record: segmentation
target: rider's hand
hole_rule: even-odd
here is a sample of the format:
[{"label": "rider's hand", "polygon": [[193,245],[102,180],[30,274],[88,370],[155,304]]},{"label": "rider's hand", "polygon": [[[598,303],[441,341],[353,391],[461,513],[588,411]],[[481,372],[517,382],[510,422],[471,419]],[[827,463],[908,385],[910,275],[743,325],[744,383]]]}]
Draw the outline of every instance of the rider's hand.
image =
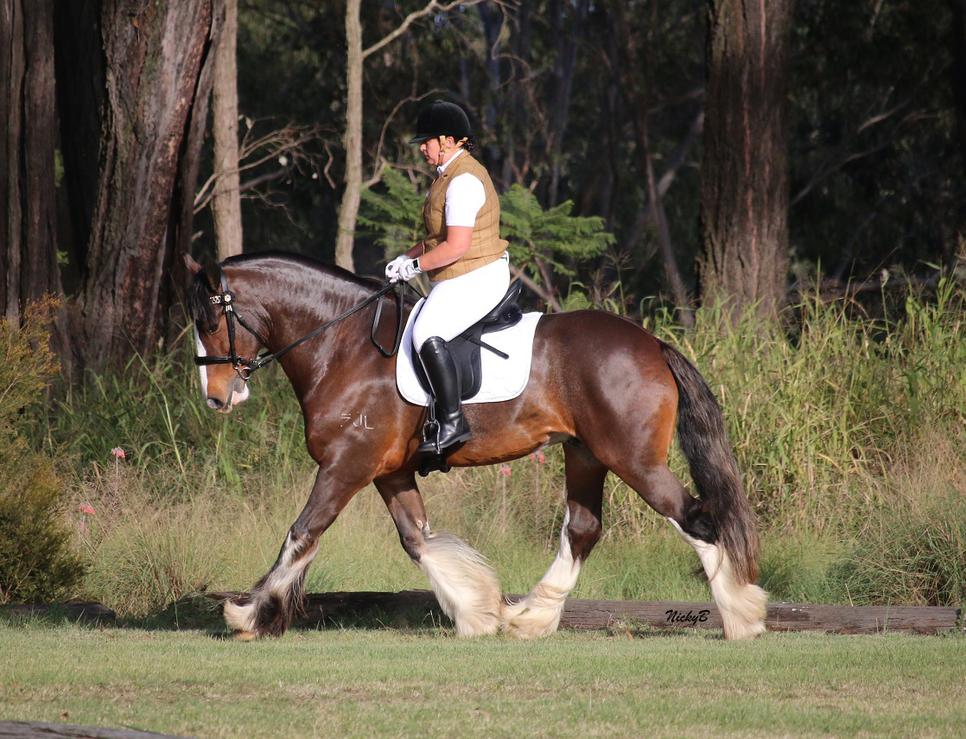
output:
[{"label": "rider's hand", "polygon": [[399,266],[397,274],[397,280],[402,280],[408,282],[422,272],[422,269],[420,268],[418,258],[412,259],[406,258],[404,262]]},{"label": "rider's hand", "polygon": [[408,258],[404,255],[400,255],[388,263],[385,270],[385,278],[391,283],[399,282],[399,270],[401,266]]}]

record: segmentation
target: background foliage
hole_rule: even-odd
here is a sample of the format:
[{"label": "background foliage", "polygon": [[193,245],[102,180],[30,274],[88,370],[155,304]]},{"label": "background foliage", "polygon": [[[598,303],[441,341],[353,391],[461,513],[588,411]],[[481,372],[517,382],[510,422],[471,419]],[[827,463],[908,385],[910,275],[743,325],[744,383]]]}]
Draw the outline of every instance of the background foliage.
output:
[{"label": "background foliage", "polygon": [[24,316],[22,328],[17,330],[7,320],[0,320],[0,472],[0,603],[14,600],[31,602],[60,597],[75,587],[82,573],[82,562],[75,554],[64,514],[70,499],[50,457],[31,448],[23,432],[29,429],[44,398],[48,382],[57,370],[57,362],[49,348],[47,330],[51,313],[56,307],[50,300],[33,304]]},{"label": "background foliage", "polygon": [[[792,262],[788,309],[778,324],[726,319],[722,306],[702,305],[694,329],[682,330],[667,310],[666,277],[645,184],[648,163],[655,169],[677,262],[691,291],[696,284],[707,4],[704,0],[536,2],[463,6],[425,18],[365,62],[364,170],[369,182],[355,259],[360,272],[381,274],[385,259],[417,240],[420,194],[430,176],[408,140],[419,107],[436,96],[456,100],[470,112],[486,164],[499,190],[514,264],[530,282],[530,301],[562,308],[597,306],[626,315],[683,347],[709,379],[723,405],[748,490],[765,530],[763,581],[775,597],[846,602],[962,603],[965,594],[966,489],[960,460],[966,458],[964,296],[966,44],[960,5],[944,0],[909,2],[799,0],[793,27],[789,86]],[[196,590],[245,587],[268,566],[308,490],[311,468],[303,449],[302,417],[281,374],[258,378],[254,399],[229,418],[211,415],[201,405],[184,335],[151,357],[135,354],[125,366],[60,387],[44,333],[45,308],[37,307],[20,329],[0,328],[0,599],[90,595],[130,613],[145,613]],[[250,154],[244,172],[246,252],[280,248],[331,261],[342,182],[345,85],[344,3],[245,0],[241,2],[238,79],[243,134]],[[426,481],[427,500],[437,526],[456,530],[494,558],[508,591],[524,591],[538,578],[556,546],[562,506],[562,464],[556,449],[496,468],[460,471]],[[704,598],[690,554],[625,486],[609,478],[605,514],[608,533],[583,574],[578,594],[603,597]],[[401,550],[378,496],[367,489],[325,536],[310,588],[398,588],[424,584]],[[392,31],[422,0],[363,3],[364,46]],[[207,209],[179,238],[197,252],[214,250]],[[60,276],[68,294],[84,269],[69,248]],[[75,17],[95,6],[62,4],[55,17],[61,32]],[[627,67],[619,30],[636,42],[641,63]],[[58,198],[72,168],[60,166]],[[641,124],[648,126],[650,146],[642,149]],[[112,16],[128,35],[130,20]]]},{"label": "background foliage", "polygon": [[[682,348],[703,372],[724,406],[730,434],[763,532],[762,582],[775,599],[849,603],[961,604],[966,596],[966,478],[958,461],[966,456],[966,362],[962,340],[966,290],[951,281],[942,281],[936,300],[911,295],[880,319],[867,318],[850,303],[809,296],[794,310],[792,334],[766,330],[751,320],[732,324],[711,308],[699,312],[696,330],[686,332],[659,311],[646,320],[651,330]],[[64,464],[58,491],[58,537],[71,528],[70,546],[87,568],[73,592],[102,601],[129,614],[148,614],[191,592],[244,588],[276,558],[278,544],[306,498],[314,472],[304,448],[301,414],[283,375],[270,371],[253,382],[253,398],[227,418],[204,409],[186,345],[149,363],[134,358],[123,373],[91,378],[48,412],[36,407],[16,420],[44,461],[54,456]],[[540,576],[556,550],[565,496],[560,448],[552,447],[509,464],[432,476],[421,483],[434,527],[456,532],[493,559],[506,592],[525,592]],[[704,600],[707,587],[695,577],[692,551],[620,481],[610,476],[605,487],[605,537],[584,568],[576,595],[586,597]],[[364,489],[324,536],[307,585],[312,590],[395,589],[426,586],[398,544],[394,527],[374,489]],[[687,481],[686,463],[675,455],[674,472]],[[114,446],[127,451],[124,460],[111,456]]]},{"label": "background foliage", "polygon": [[[453,99],[468,108],[481,144],[481,155],[501,193],[518,184],[530,192],[545,211],[571,200],[574,215],[599,217],[614,240],[591,261],[567,263],[583,284],[610,283],[622,264],[622,299],[628,307],[666,290],[657,241],[647,214],[643,155],[634,136],[634,94],[622,81],[613,10],[608,3],[593,4],[583,24],[575,19],[577,4],[542,0],[523,7],[510,3],[500,12],[469,6],[417,22],[410,33],[365,62],[365,170],[368,178],[384,160],[412,182],[428,183],[428,174],[408,141],[419,106],[436,95]],[[960,116],[963,89],[953,61],[961,42],[948,1],[835,3],[830,0],[802,0],[796,4],[789,79],[791,203],[789,214],[793,270],[801,286],[818,275],[834,280],[864,279],[887,267],[895,274],[921,273],[927,263],[952,265],[960,245],[966,198]],[[240,105],[245,114],[257,120],[282,120],[319,126],[327,148],[317,156],[331,179],[296,173],[273,184],[272,209],[259,197],[245,203],[246,249],[290,248],[324,259],[331,258],[341,170],[340,149],[345,93],[341,4],[242,2],[239,60]],[[669,178],[664,201],[678,262],[693,291],[698,247],[700,136],[689,135],[704,109],[706,3],[700,0],[632,2],[626,15],[630,33],[642,49],[650,135],[657,177]],[[422,2],[363,4],[365,42],[381,37]],[[572,86],[563,130],[555,128],[562,55],[574,44]],[[371,249],[364,234],[357,247],[358,269],[378,274],[387,243]],[[374,190],[384,193],[399,181],[386,172]],[[548,188],[554,167],[559,168],[559,185],[553,198]],[[560,290],[565,293],[572,276],[562,272]]]}]

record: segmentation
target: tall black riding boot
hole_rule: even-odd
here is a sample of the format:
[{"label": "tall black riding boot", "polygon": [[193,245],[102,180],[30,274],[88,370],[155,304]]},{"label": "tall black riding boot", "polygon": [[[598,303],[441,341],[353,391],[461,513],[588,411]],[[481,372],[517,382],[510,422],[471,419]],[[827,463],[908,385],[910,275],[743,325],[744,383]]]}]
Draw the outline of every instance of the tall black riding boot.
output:
[{"label": "tall black riding boot", "polygon": [[425,341],[419,353],[419,357],[435,398],[435,413],[439,431],[434,437],[425,439],[418,449],[419,453],[444,454],[448,448],[466,441],[471,437],[471,433],[461,409],[461,402],[456,365],[444,340],[434,336]]}]

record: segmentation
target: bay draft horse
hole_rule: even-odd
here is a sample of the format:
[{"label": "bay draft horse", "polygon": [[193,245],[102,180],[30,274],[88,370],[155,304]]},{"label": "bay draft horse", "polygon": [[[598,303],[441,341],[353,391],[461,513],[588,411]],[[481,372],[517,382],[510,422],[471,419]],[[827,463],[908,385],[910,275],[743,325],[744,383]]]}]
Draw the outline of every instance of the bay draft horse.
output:
[{"label": "bay draft horse", "polygon": [[[308,501],[288,532],[274,566],[245,594],[223,605],[227,625],[241,639],[283,634],[300,605],[305,571],[317,553],[319,539],[359,489],[373,482],[395,523],[403,548],[427,577],[440,604],[462,637],[502,632],[521,637],[545,636],[556,631],[566,598],[575,585],[580,568],[601,536],[603,483],[610,469],[673,525],[698,554],[729,639],[751,638],[764,631],[766,594],[757,584],[758,537],[718,405],[702,377],[683,355],[633,323],[610,313],[589,310],[543,316],[536,327],[530,380],[522,395],[512,400],[464,407],[474,437],[448,458],[453,466],[487,465],[520,458],[548,444],[564,443],[566,507],[557,556],[539,583],[519,602],[505,601],[495,575],[480,554],[452,534],[433,532],[416,482],[417,456],[424,409],[403,401],[395,385],[395,358],[385,358],[369,340],[372,306],[366,306],[278,359],[302,406],[307,448],[319,469]],[[255,357],[260,348],[277,351],[377,293],[373,283],[342,270],[288,255],[235,256],[205,270],[188,257],[186,261],[194,276],[188,295],[198,354],[213,362],[199,366],[206,405],[225,414],[248,397],[249,360],[229,361],[230,357]],[[700,497],[691,497],[666,465],[676,417],[680,441]],[[230,290],[235,320],[230,322],[220,297]],[[394,316],[396,306],[387,294],[384,315]],[[392,338],[392,321],[383,320],[382,336]],[[345,419],[365,414],[368,424],[354,425]]]}]

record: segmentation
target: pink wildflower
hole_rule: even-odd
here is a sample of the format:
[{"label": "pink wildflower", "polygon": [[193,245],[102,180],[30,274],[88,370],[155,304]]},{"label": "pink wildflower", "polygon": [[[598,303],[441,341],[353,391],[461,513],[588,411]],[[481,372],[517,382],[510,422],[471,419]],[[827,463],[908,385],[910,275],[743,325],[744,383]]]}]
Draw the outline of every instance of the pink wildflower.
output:
[{"label": "pink wildflower", "polygon": [[111,450],[111,454],[117,459],[122,460],[126,458],[126,454],[123,448],[119,447],[116,447]]},{"label": "pink wildflower", "polygon": [[83,503],[78,506],[78,511],[86,515],[95,515],[95,509],[88,503]]},{"label": "pink wildflower", "polygon": [[534,455],[536,460],[540,465],[545,464],[546,460],[545,456],[542,450],[538,450]]},{"label": "pink wildflower", "polygon": [[499,467],[498,473],[502,476],[506,477],[510,477],[512,473],[512,469],[510,465],[504,464]]}]

